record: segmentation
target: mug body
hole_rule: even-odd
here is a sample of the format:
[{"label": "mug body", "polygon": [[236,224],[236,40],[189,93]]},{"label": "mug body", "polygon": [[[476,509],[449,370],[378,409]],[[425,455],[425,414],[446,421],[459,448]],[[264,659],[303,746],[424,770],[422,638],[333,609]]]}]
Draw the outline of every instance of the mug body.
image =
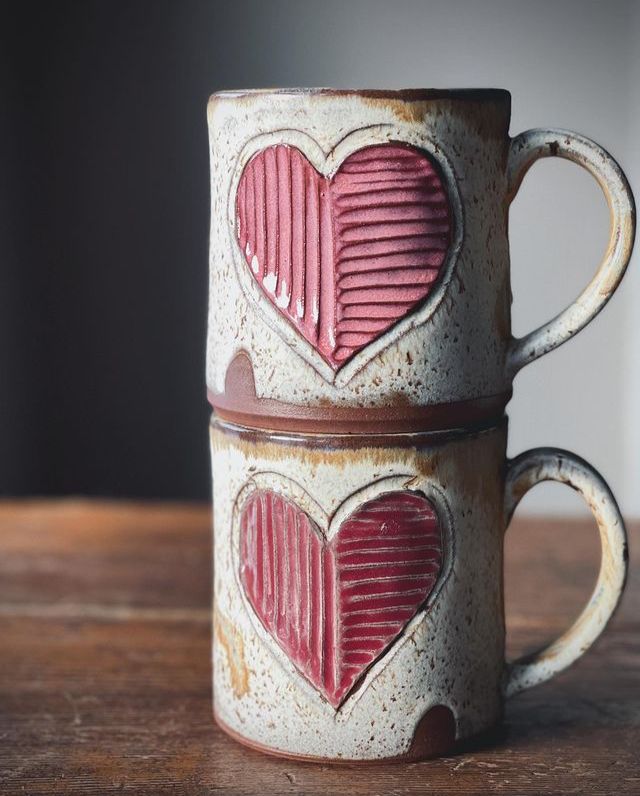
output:
[{"label": "mug body", "polygon": [[479,431],[373,436],[268,434],[214,420],[211,427],[214,521],[214,708],[217,721],[225,730],[247,744],[284,756],[340,761],[418,759],[446,753],[460,740],[493,727],[501,718],[504,669],[503,558],[506,422]]},{"label": "mug body", "polygon": [[366,92],[324,90],[217,93],[209,103],[212,210],[209,326],[207,376],[210,399],[219,416],[248,425],[298,431],[373,430],[382,423],[392,431],[445,428],[500,416],[512,388],[504,365],[511,336],[507,213],[510,94],[502,90]]},{"label": "mug body", "polygon": [[[621,280],[629,261],[634,235],[634,199],[620,167],[605,150],[577,132],[536,128],[509,139],[510,94],[501,90],[340,91],[323,89],[233,92],[214,94],[209,105],[212,206],[207,381],[214,417],[211,428],[214,518],[214,706],[218,724],[244,743],[284,756],[346,762],[424,758],[448,752],[457,742],[493,727],[501,718],[503,698],[550,678],[576,660],[601,633],[619,601],[627,568],[625,527],[609,487],[587,463],[566,451],[540,447],[506,461],[507,423],[501,418],[517,370],[571,338],[600,311]],[[526,172],[538,158],[564,157],[586,168],[602,186],[611,210],[610,244],[598,271],[576,300],[553,319],[518,340],[511,336],[507,210]],[[531,656],[504,664],[503,541],[505,526],[522,495],[535,484],[550,479],[569,484],[584,496],[598,521],[603,560],[596,589],[580,617],[561,638]]]}]

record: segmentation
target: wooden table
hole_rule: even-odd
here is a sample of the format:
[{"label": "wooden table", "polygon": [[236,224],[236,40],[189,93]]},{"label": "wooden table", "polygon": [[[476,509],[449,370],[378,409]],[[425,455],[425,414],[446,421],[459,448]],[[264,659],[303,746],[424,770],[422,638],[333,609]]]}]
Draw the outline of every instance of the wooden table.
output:
[{"label": "wooden table", "polygon": [[[210,514],[207,506],[65,501],[0,502],[0,792],[4,794],[203,794],[213,792],[239,794],[341,794],[462,793],[640,794],[640,587],[636,558],[624,603],[603,641],[576,666],[551,683],[517,697],[508,705],[504,731],[449,758],[420,764],[349,768],[280,761],[240,747],[214,727],[210,703]],[[507,598],[510,654],[521,652],[558,633],[576,613],[593,583],[597,566],[597,539],[593,521],[516,520],[509,532],[507,547]]]}]

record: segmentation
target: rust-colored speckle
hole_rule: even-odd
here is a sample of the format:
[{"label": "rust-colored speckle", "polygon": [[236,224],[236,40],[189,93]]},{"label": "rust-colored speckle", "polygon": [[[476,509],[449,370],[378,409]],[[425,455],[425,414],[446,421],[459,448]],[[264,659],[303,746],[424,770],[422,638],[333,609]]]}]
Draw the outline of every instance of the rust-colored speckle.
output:
[{"label": "rust-colored speckle", "polygon": [[439,463],[439,455],[436,453],[430,457],[416,456],[413,461],[413,467],[422,477],[427,478],[431,477],[437,471]]},{"label": "rust-colored speckle", "polygon": [[[412,403],[409,397],[406,393],[398,391],[390,391],[389,394],[388,404],[395,407],[412,406]],[[406,357],[410,357],[409,352]]]},{"label": "rust-colored speckle", "polygon": [[[632,211],[622,216],[619,220],[620,228],[619,237],[628,243],[625,244],[629,250],[627,256],[629,256],[632,243],[634,239],[635,229],[635,212]],[[616,269],[608,269],[598,290],[599,295],[608,299],[616,289],[622,276]],[[614,235],[609,242],[607,250],[605,253],[603,262],[607,262],[614,254],[615,249],[619,239]],[[615,219],[613,217],[613,213],[610,206],[610,227],[613,228]]]},{"label": "rust-colored speckle", "polygon": [[[346,470],[365,461],[374,470],[384,470],[387,465],[397,465],[401,460],[408,471],[431,478],[443,465],[437,449],[433,449],[428,457],[421,451],[419,438],[406,435],[413,444],[390,446],[387,438],[387,447],[376,444],[376,436],[370,436],[358,441],[346,434],[343,438],[319,436],[314,446],[309,437],[304,441],[309,444],[291,446],[292,439],[279,441],[271,435],[245,429],[239,429],[212,422],[210,430],[212,448],[217,451],[230,450],[238,451],[250,461],[263,460],[282,462],[284,454],[293,455],[307,466],[314,467],[325,465]],[[461,444],[455,459],[456,472],[460,472],[463,483],[476,484],[478,472],[491,472],[485,454],[478,455],[466,444]],[[505,455],[503,438],[499,434],[490,448],[489,459],[497,467],[499,462]],[[485,483],[482,500],[499,501],[499,497]],[[448,480],[449,472],[438,475],[443,485]],[[444,435],[439,442],[446,440]]]},{"label": "rust-colored speckle", "polygon": [[380,107],[381,104],[390,109],[399,120],[406,122],[420,122],[424,117],[429,103],[423,101],[409,102],[401,100],[389,99],[383,99],[367,97],[361,97],[361,101],[366,104],[375,107]]},{"label": "rust-colored speckle", "polygon": [[214,613],[214,636],[219,645],[225,650],[230,676],[232,690],[238,699],[249,693],[249,671],[245,660],[243,640],[241,635],[230,621],[215,608]]},{"label": "rust-colored speckle", "polygon": [[421,98],[408,92],[398,92],[397,96],[378,96],[374,93],[358,94],[360,101],[369,106],[376,108],[386,107],[402,122],[419,123],[429,114],[446,115],[457,113],[466,115],[470,124],[474,126],[482,139],[493,138],[506,132],[510,113],[510,97],[507,92],[499,91],[474,92],[474,90],[447,93],[435,91]]},{"label": "rust-colored speckle", "polygon": [[[347,468],[360,463],[364,455],[373,468],[396,462],[399,448],[369,447],[358,447],[354,448],[340,447],[336,441],[336,448],[296,446],[295,450],[297,455],[310,466],[327,465]],[[217,450],[231,449],[241,451],[245,457],[252,460],[259,459],[280,462],[286,449],[277,442],[262,441],[266,438],[259,434],[242,436],[225,433],[212,424],[211,431],[212,446]],[[410,448],[402,451],[409,463],[413,461],[415,454]]]}]

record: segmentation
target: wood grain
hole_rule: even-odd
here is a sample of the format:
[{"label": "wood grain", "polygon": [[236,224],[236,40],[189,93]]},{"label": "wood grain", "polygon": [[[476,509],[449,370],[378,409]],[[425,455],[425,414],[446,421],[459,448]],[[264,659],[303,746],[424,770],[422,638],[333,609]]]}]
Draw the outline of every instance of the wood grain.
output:
[{"label": "wood grain", "polygon": [[[281,761],[247,750],[226,737],[212,722],[210,696],[210,515],[207,506],[37,501],[0,503],[0,793],[5,794],[205,794],[210,792],[236,794],[410,794],[415,793],[640,794],[640,587],[637,576],[639,526],[632,528],[632,575],[623,604],[606,636],[578,665],[549,684],[514,699],[507,707],[504,729],[448,758],[426,763],[345,768]],[[507,538],[507,601],[510,652],[524,651],[558,633],[577,612],[594,580],[597,567],[596,530],[590,521],[515,520]]]}]

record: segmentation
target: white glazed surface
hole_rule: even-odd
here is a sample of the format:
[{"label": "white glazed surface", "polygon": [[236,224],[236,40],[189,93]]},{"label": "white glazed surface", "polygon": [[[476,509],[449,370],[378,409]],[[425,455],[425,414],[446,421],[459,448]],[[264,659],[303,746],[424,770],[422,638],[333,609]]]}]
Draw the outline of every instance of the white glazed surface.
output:
[{"label": "white glazed surface", "polygon": [[[480,103],[442,99],[410,104],[350,95],[253,94],[244,97],[214,96],[209,104],[212,209],[207,383],[212,393],[223,393],[227,368],[240,349],[250,353],[258,396],[298,405],[330,403],[337,406],[383,406],[399,397],[413,404],[428,405],[498,394],[509,389],[510,380],[505,373],[506,347],[510,338],[510,302],[508,246],[506,225],[508,100]],[[330,177],[347,155],[364,146],[389,141],[402,141],[427,150],[440,165],[450,197],[457,229],[444,281],[422,307],[363,350],[334,376],[311,348],[276,311],[252,279],[236,238],[235,192],[243,167],[257,150],[277,142],[299,147],[318,171]]]},{"label": "white glazed surface", "polygon": [[[245,441],[214,428],[211,436],[214,479],[215,638],[213,659],[215,712],[224,724],[249,741],[286,754],[353,760],[381,759],[407,753],[417,725],[428,709],[441,704],[451,709],[456,720],[456,738],[465,738],[496,724],[501,713],[504,660],[504,634],[502,601],[503,485],[506,427],[421,450],[399,448],[316,451],[302,447]],[[362,683],[336,711],[296,670],[251,609],[239,580],[238,543],[238,497],[253,485],[281,491],[305,509],[329,537],[339,523],[326,521],[356,492],[358,504],[387,490],[404,489],[423,491],[434,503],[448,536],[446,564],[435,592],[386,654],[375,663]]]},{"label": "white glazed surface", "polygon": [[[214,624],[213,675],[215,712],[224,725],[247,742],[287,755],[352,760],[393,758],[408,754],[420,719],[432,708],[443,705],[455,717],[455,739],[462,739],[495,725],[501,715],[502,699],[545,681],[575,662],[603,632],[619,603],[628,570],[627,540],[623,519],[608,485],[588,463],[567,451],[551,448],[532,449],[510,461],[505,460],[506,424],[482,432],[424,435],[419,447],[402,447],[388,434],[385,446],[317,447],[310,437],[298,437],[298,443],[212,424],[211,447],[214,478]],[[300,674],[255,614],[240,581],[239,516],[244,501],[255,489],[270,490],[289,498],[312,519],[328,541],[344,521],[362,505],[384,493],[413,490],[425,495],[435,507],[443,533],[445,554],[440,575],[425,604],[337,710]],[[579,617],[560,637],[532,655],[504,664],[503,569],[503,533],[520,499],[535,485],[549,479],[570,485],[583,496],[598,523],[602,552],[600,570],[593,593]]]},{"label": "white glazed surface", "polygon": [[[507,92],[468,96],[442,96],[419,100],[364,96],[353,93],[288,92],[213,95],[209,107],[212,207],[207,382],[213,395],[224,393],[227,368],[238,351],[247,351],[253,366],[257,397],[300,406],[373,407],[408,404],[424,406],[509,394],[512,377],[520,368],[568,340],[597,315],[616,289],[626,269],[635,236],[635,203],[624,174],[608,153],[584,136],[564,130],[536,129],[508,138],[510,102]],[[252,278],[236,237],[235,193],[243,168],[256,151],[276,143],[298,147],[319,173],[331,178],[347,156],[364,146],[398,140],[425,150],[438,163],[450,199],[455,232],[442,278],[426,302],[361,351],[335,373],[277,311]],[[526,171],[536,159],[552,156],[567,158],[587,169],[600,184],[611,210],[610,246],[595,276],[572,305],[550,321],[518,341],[511,337],[508,232],[508,208]]]}]

